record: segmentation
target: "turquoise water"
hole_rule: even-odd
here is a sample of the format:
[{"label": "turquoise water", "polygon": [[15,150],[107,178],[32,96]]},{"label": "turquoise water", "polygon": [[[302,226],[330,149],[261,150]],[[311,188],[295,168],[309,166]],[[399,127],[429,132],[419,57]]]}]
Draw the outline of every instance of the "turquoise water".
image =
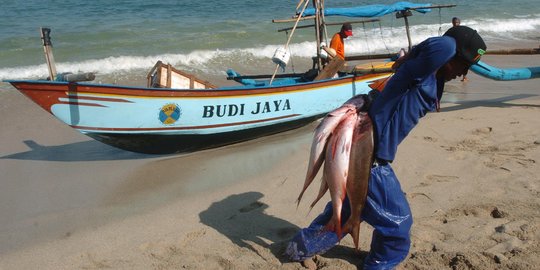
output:
[{"label": "turquoise water", "polygon": [[[176,67],[199,74],[224,75],[227,68],[232,67],[251,73],[273,73],[271,59],[276,48],[285,44],[287,40],[286,34],[276,30],[293,25],[272,23],[272,19],[286,19],[293,15],[298,0],[284,0],[262,1],[255,0],[205,1],[182,1],[164,0],[157,3],[145,0],[118,1],[98,0],[91,1],[71,0],[58,1],[50,0],[3,0],[0,12],[0,79],[45,78],[47,74],[39,32],[39,27],[50,27],[55,60],[59,72],[98,72],[98,76],[119,77],[137,73],[143,74],[152,67],[157,60],[171,63]],[[417,14],[410,18],[414,44],[428,37],[441,34],[450,27],[451,18],[457,16],[461,18],[462,24],[477,29],[491,47],[509,43],[532,43],[540,41],[540,8],[537,0],[515,1],[498,0],[484,1],[431,1],[432,4],[458,4],[455,8],[435,10],[425,15]],[[403,20],[387,14],[381,22],[355,25],[355,36],[346,41],[347,54],[359,54],[393,52],[407,46]],[[300,29],[295,32],[290,48],[295,63],[306,63],[315,53],[314,33],[313,29]],[[327,7],[346,7],[375,3],[371,1],[326,0]],[[342,21],[348,18],[333,18],[329,21]],[[338,30],[338,26],[334,26],[329,35]],[[394,1],[379,1],[381,5]]]}]

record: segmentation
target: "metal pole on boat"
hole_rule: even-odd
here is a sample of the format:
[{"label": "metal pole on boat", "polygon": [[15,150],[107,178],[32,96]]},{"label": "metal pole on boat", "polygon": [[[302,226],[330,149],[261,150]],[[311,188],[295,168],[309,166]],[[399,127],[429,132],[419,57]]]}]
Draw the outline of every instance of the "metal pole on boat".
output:
[{"label": "metal pole on boat", "polygon": [[[301,19],[304,12],[307,7],[307,6],[310,1],[311,0],[304,0],[304,6],[301,12],[298,16],[296,20],[292,30],[285,45],[285,49],[287,49],[291,40],[295,30],[298,24]],[[276,67],[274,72],[269,83],[269,85],[271,85],[277,73],[279,66],[279,64],[276,64]]]},{"label": "metal pole on boat", "polygon": [[52,43],[50,37],[51,28],[42,28],[44,27],[40,28],[41,38],[43,42],[45,56],[48,69],[49,73],[49,77],[51,81],[54,81],[57,73],[56,70],[54,59],[52,52]]},{"label": "metal pole on boat", "polygon": [[409,8],[409,9],[396,12],[396,18],[401,18],[403,17],[405,22],[406,32],[409,46],[408,47],[409,51],[410,51],[412,47],[412,43],[410,33],[408,18],[409,16],[413,16],[411,10],[415,10],[417,11],[421,9],[439,8],[439,10],[442,8],[447,8],[454,7],[457,5],[453,4],[451,5],[432,5],[424,7]]},{"label": "metal pole on boat", "polygon": [[412,43],[410,35],[410,31],[409,27],[408,16],[412,16],[412,12],[409,10],[401,10],[403,11],[398,11],[396,14],[396,18],[402,18],[403,16],[405,23],[406,31],[408,42],[408,50],[409,52],[412,48]]}]

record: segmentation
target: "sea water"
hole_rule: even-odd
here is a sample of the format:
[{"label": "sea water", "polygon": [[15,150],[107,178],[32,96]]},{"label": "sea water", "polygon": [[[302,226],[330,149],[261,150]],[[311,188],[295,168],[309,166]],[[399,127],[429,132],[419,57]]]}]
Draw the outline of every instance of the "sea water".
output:
[{"label": "sea water", "polygon": [[[39,28],[50,27],[57,72],[97,72],[97,80],[111,83],[142,84],[146,74],[158,60],[171,64],[175,67],[209,80],[226,77],[225,70],[232,68],[243,74],[272,74],[274,67],[271,59],[276,49],[286,44],[288,39],[287,32],[278,32],[279,29],[291,27],[294,23],[272,23],[272,19],[288,19],[295,14],[297,0],[276,0],[268,1],[252,0],[206,1],[176,0],[149,1],[145,0],[92,0],[1,0],[0,19],[0,80],[44,78],[48,75]],[[447,1],[437,1],[427,2],[412,1],[437,5],[456,4],[454,8],[434,9],[425,15],[415,12],[409,19],[413,43],[417,43],[428,37],[442,34],[450,27],[452,17],[459,17],[462,23],[475,29],[483,36],[489,48],[520,48],[520,44],[537,44],[540,39],[540,8],[537,0],[510,1],[506,0],[471,1],[467,0]],[[392,53],[408,46],[403,19],[397,19],[392,13],[381,18],[380,22],[354,24],[354,36],[346,40],[346,54]],[[316,50],[313,28],[296,29],[290,43],[291,60],[285,72],[302,72],[308,69]],[[395,1],[372,1],[326,0],[326,7],[349,7],[372,4],[389,4]],[[327,17],[328,22],[342,22],[359,18]],[[338,25],[329,27],[328,36],[339,30]],[[301,25],[311,24],[313,21],[304,21]]]}]

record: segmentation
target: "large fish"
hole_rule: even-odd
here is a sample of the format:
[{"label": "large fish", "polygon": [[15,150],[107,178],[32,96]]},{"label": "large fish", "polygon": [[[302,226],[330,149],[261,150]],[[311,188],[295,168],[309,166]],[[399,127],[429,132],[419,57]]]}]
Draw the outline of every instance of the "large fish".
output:
[{"label": "large fish", "polygon": [[374,142],[373,139],[373,128],[371,120],[366,112],[360,112],[358,116],[356,126],[353,134],[349,168],[349,174],[347,180],[346,188],[351,210],[351,215],[343,227],[343,233],[350,233],[353,239],[356,249],[359,247],[359,233],[361,220],[360,216],[366,202],[371,166],[373,159]]},{"label": "large fish", "polygon": [[304,193],[316,176],[324,161],[324,152],[326,148],[327,142],[332,133],[341,122],[349,114],[353,113],[356,109],[354,105],[348,105],[341,106],[341,107],[329,113],[320,123],[315,130],[315,134],[313,138],[309,161],[303,188],[297,199],[297,207],[300,202]]},{"label": "large fish", "polygon": [[[364,110],[366,103],[364,96],[356,96],[347,101],[339,108],[328,114],[316,129],[312,144],[309,163],[304,185],[297,201],[299,203],[306,189],[311,184],[324,162],[322,182],[318,194],[310,206],[312,208],[323,196],[329,189],[332,203],[333,214],[326,226],[327,230],[335,232],[341,240],[342,232],[351,234],[356,247],[358,248],[359,231],[361,220],[361,212],[365,204],[373,152],[373,132],[371,120]],[[341,211],[346,194],[349,198],[352,214],[342,228],[341,223]]]},{"label": "large fish", "polygon": [[357,121],[357,115],[356,112],[348,114],[347,116],[336,128],[333,135],[331,136],[326,149],[325,161],[323,175],[329,189],[332,203],[333,213],[332,217],[326,226],[328,230],[336,232],[340,239],[342,235],[341,230],[341,216],[342,204],[346,194],[346,186],[349,170],[349,164],[353,133],[355,129],[355,125]]}]

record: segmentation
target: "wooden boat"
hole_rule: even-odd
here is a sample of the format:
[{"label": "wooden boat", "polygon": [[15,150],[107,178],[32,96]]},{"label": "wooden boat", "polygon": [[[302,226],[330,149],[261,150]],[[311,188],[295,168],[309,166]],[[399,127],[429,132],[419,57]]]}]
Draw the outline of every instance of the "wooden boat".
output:
[{"label": "wooden boat", "polygon": [[389,76],[389,73],[356,76],[350,75],[335,79],[258,87],[245,86],[210,89],[180,89],[119,86],[77,82],[35,81],[8,81],[25,95],[57,118],[78,131],[101,142],[123,149],[136,152],[158,154],[192,151],[233,143],[300,127],[321,117],[353,96],[367,92],[371,83]]},{"label": "wooden boat", "polygon": [[[314,68],[303,74],[280,74],[249,76],[241,76],[230,70],[229,78],[240,82],[238,86],[218,87],[175,69],[160,62],[150,71],[147,87],[138,87],[98,84],[85,81],[93,78],[91,74],[56,74],[50,46],[49,29],[43,29],[42,36],[49,67],[50,80],[7,80],[17,89],[44,109],[69,126],[92,138],[112,146],[130,151],[154,154],[163,154],[194,151],[243,141],[300,127],[321,117],[355,95],[366,93],[392,74],[386,62],[379,68],[372,66],[366,69],[359,67],[339,76],[334,76],[342,65],[336,58],[322,67],[320,45],[314,61]],[[315,21],[320,32],[325,25],[321,15],[324,8],[320,1],[315,0]],[[297,22],[306,17],[301,15],[310,0],[301,0],[305,8],[293,21]],[[408,10],[411,6],[403,6],[389,12]]]}]

